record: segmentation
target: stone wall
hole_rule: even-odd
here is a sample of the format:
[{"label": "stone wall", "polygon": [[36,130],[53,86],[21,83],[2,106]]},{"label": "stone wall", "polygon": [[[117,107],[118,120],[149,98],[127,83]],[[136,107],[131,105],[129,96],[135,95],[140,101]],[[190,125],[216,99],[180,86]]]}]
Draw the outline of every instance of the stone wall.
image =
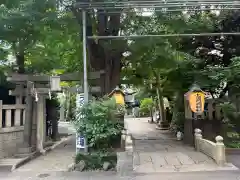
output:
[{"label": "stone wall", "polygon": [[[4,128],[0,129],[0,158],[10,157],[14,155],[18,152],[19,144],[20,146],[23,142],[23,132],[24,126],[19,126],[21,127],[14,127]],[[36,145],[36,127],[33,127],[32,134],[32,144],[34,148]]]},{"label": "stone wall", "polygon": [[23,127],[25,116],[25,105],[20,103],[22,102],[18,98],[17,104],[11,105],[3,105],[1,99],[0,102],[0,158],[10,157],[17,153],[17,152],[19,145],[23,143],[23,135],[24,125]]},{"label": "stone wall", "polygon": [[4,128],[0,129],[0,158],[3,158],[13,156],[17,151],[17,145],[21,144],[23,141],[23,126],[19,126],[21,127],[12,127]]}]

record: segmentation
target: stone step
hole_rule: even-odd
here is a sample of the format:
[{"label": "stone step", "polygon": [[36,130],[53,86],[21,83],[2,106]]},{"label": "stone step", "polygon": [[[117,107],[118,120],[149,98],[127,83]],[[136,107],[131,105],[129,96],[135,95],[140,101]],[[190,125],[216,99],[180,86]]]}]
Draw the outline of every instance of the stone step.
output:
[{"label": "stone step", "polygon": [[18,148],[18,153],[21,154],[31,153],[35,151],[36,149],[36,147],[22,147]]},{"label": "stone step", "polygon": [[7,172],[5,171],[10,172],[11,172],[13,166],[15,166],[18,162],[22,161],[22,158],[7,158],[5,159],[0,159],[0,171],[3,172]]},{"label": "stone step", "polygon": [[25,158],[31,156],[32,156],[37,152],[34,152],[30,153],[18,153],[14,155],[14,158]]}]

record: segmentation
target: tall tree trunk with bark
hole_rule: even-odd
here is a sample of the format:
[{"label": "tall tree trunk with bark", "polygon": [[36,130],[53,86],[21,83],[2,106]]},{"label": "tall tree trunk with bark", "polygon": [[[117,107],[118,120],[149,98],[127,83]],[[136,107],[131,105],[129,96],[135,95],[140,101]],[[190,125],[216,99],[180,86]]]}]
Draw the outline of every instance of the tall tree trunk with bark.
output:
[{"label": "tall tree trunk with bark", "polygon": [[17,52],[16,55],[16,61],[18,69],[18,73],[23,74],[25,73],[25,68],[24,63],[25,59],[24,56],[24,52]]},{"label": "tall tree trunk with bark", "polygon": [[[125,50],[121,47],[114,47],[113,43],[116,40],[104,40],[100,39],[98,40],[92,39],[88,39],[87,42],[88,51],[88,55],[90,62],[90,68],[96,71],[104,70],[106,72],[100,77],[99,84],[102,90],[102,94],[106,94],[112,91],[120,82],[120,73],[122,65],[121,62],[122,54]],[[97,35],[100,36],[116,36],[119,34],[120,26],[120,21],[121,13],[112,13],[108,14],[102,9],[98,9],[95,14],[87,13],[86,18],[87,16],[86,35],[89,36]],[[79,24],[82,26],[81,15],[81,11],[73,8],[72,10]],[[81,2],[81,0],[76,0],[76,2]],[[88,2],[90,0],[85,0]]]}]

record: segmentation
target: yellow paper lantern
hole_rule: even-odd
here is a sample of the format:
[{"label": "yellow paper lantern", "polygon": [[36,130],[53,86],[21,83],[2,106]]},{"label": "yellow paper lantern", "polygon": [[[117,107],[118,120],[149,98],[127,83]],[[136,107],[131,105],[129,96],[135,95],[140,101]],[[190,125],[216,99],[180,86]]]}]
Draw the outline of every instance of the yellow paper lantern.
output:
[{"label": "yellow paper lantern", "polygon": [[191,110],[195,113],[202,113],[204,110],[205,99],[205,95],[204,92],[190,92],[188,96],[189,103]]}]

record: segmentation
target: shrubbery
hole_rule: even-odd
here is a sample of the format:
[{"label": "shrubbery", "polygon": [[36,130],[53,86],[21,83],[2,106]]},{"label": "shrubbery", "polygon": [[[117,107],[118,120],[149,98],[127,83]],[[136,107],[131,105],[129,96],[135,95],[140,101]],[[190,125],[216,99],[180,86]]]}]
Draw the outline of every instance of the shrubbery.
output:
[{"label": "shrubbery", "polygon": [[119,148],[121,145],[121,132],[124,127],[124,122],[119,119],[124,113],[124,107],[116,104],[114,99],[108,99],[94,100],[85,105],[80,109],[76,111],[75,127],[78,133],[85,136],[87,138],[87,142],[89,153],[78,153],[75,158],[75,165],[74,169],[80,171],[99,169],[108,170],[115,169],[117,162],[117,156],[116,152],[114,148]]},{"label": "shrubbery", "polygon": [[123,130],[124,126],[123,122],[118,119],[119,114],[124,113],[124,108],[116,104],[113,99],[102,99],[100,100],[95,100],[82,107],[81,110],[77,111],[77,117],[75,121],[75,125],[77,132],[87,137],[88,146],[90,150],[100,150],[109,149],[113,147],[115,142],[113,141],[119,140],[120,144],[121,131]]}]

